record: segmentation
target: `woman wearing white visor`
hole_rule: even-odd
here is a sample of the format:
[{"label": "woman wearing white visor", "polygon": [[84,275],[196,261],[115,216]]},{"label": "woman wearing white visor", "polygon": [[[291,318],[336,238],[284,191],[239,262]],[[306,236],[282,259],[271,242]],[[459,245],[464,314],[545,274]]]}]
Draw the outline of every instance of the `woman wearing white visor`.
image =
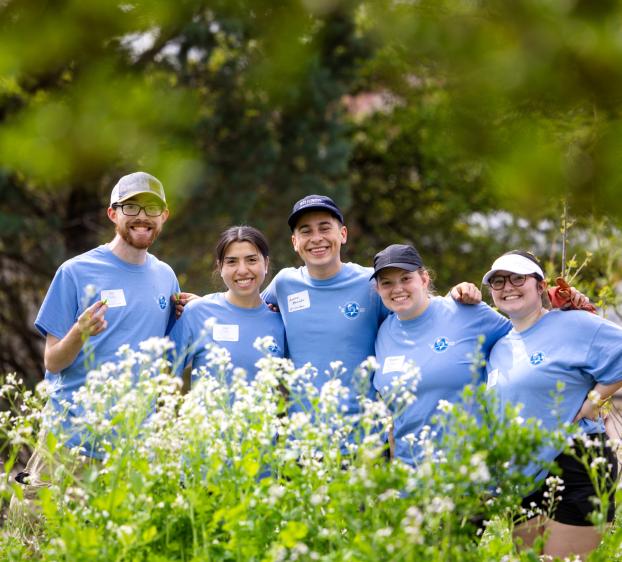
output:
[{"label": "woman wearing white visor", "polygon": [[[617,476],[617,459],[607,444],[603,423],[599,415],[599,404],[592,399],[591,391],[596,391],[602,401],[622,386],[622,328],[593,314],[580,310],[562,312],[545,308],[541,301],[547,287],[542,268],[535,256],[523,251],[512,251],[498,258],[483,278],[483,283],[490,287],[494,303],[512,322],[512,330],[495,344],[490,355],[488,367],[488,385],[498,396],[500,406],[508,402],[523,405],[522,416],[527,419],[539,418],[546,429],[553,430],[561,423],[575,423],[585,439],[575,439],[576,449],[600,461],[606,479],[612,484]],[[517,526],[513,536],[521,539],[524,546],[530,546],[538,536],[545,535],[544,554],[557,557],[585,556],[599,545],[601,535],[588,519],[595,506],[590,498],[596,495],[587,470],[575,457],[550,448],[539,450],[532,471],[535,491],[524,500],[523,507],[547,504],[544,483],[547,473],[541,469],[542,463],[555,460],[561,471],[565,489],[547,517],[539,515]],[[609,505],[608,522],[613,519],[615,508],[612,494]],[[558,403],[560,387],[562,402]]]}]

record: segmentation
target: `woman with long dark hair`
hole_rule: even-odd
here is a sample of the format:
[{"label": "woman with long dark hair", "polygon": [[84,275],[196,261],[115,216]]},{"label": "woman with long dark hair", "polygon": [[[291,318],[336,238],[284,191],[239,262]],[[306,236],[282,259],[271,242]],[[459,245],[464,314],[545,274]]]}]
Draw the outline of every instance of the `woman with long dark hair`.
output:
[{"label": "woman with long dark hair", "polygon": [[232,366],[245,369],[250,378],[256,373],[255,363],[263,356],[263,352],[254,346],[257,338],[271,337],[271,342],[267,349],[273,355],[283,357],[285,349],[285,334],[281,316],[269,309],[260,296],[260,290],[269,269],[269,248],[265,236],[256,228],[249,226],[233,226],[224,231],[221,235],[215,249],[217,270],[226,287],[226,291],[209,294],[192,300],[186,306],[183,314],[172,329],[170,336],[176,346],[178,372],[191,365],[193,370],[207,364],[209,352],[205,345],[212,343],[229,350]]}]

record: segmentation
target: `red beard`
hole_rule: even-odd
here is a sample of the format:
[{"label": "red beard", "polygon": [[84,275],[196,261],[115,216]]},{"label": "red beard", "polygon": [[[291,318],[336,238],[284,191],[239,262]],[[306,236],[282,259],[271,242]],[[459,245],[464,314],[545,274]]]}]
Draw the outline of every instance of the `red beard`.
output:
[{"label": "red beard", "polygon": [[[122,225],[116,225],[116,231],[123,239],[129,245],[137,249],[148,249],[153,243],[161,231],[161,227],[159,228],[154,224],[148,221],[140,220],[135,220]],[[151,230],[144,233],[138,233],[132,230],[132,227],[141,227],[139,226],[147,227],[151,229]]]}]

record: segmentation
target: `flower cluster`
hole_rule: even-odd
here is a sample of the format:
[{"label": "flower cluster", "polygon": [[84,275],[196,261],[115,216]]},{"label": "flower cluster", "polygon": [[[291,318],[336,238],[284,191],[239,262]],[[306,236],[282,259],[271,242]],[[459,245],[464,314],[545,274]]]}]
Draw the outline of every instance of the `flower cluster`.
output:
[{"label": "flower cluster", "polygon": [[[269,356],[270,340],[259,339],[256,346],[266,352],[253,376],[232,367],[228,352],[214,346],[209,349],[209,364],[195,371],[191,389],[182,395],[180,379],[170,373],[168,340],[148,340],[136,351],[122,347],[117,362],[104,364],[89,372],[86,384],[59,410],[42,407],[50,390],[42,387],[32,394],[24,390],[15,376],[6,377],[1,396],[14,398],[17,408],[0,413],[10,469],[22,445],[43,446],[49,460],[55,460],[51,484],[40,493],[38,503],[44,517],[35,547],[18,542],[6,529],[0,533],[0,546],[7,560],[128,560],[132,559],[343,560],[497,560],[512,553],[511,541],[487,552],[490,541],[478,546],[476,518],[511,522],[530,483],[523,473],[538,448],[564,435],[548,435],[534,420],[521,420],[519,408],[507,408],[502,419],[495,416],[484,388],[468,387],[461,403],[439,403],[441,435],[429,430],[405,438],[421,446],[424,455],[416,467],[386,460],[384,443],[391,418],[415,400],[418,370],[414,365],[390,391],[389,404],[370,398],[364,384],[375,364],[370,358],[359,370],[358,415],[343,411],[343,404],[352,397],[342,382],[342,365],[332,364],[333,376],[321,389],[316,387],[317,371],[309,365],[296,369],[289,360]],[[83,437],[82,445],[68,452],[63,444],[75,434]],[[20,488],[4,479],[0,492],[7,499]],[[563,490],[563,484],[550,480],[553,496]],[[80,455],[86,450],[100,458],[89,461]]]}]

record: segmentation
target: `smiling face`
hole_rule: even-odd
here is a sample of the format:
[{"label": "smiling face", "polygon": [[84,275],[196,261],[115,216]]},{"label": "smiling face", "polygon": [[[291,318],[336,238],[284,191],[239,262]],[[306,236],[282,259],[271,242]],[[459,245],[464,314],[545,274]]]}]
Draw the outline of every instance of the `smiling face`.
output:
[{"label": "smiling face", "polygon": [[[137,216],[129,216],[125,215],[120,207],[116,208],[109,207],[108,212],[108,217],[116,224],[115,231],[131,249],[146,250],[151,246],[161,232],[163,224],[167,220],[169,213],[168,209],[164,209],[163,213],[158,217],[147,216],[143,208]],[[142,206],[154,204],[164,206],[161,200],[149,194],[140,194],[122,202],[125,204],[136,204]]]},{"label": "smiling face", "polygon": [[428,289],[430,281],[428,271],[408,271],[400,268],[388,267],[381,270],[376,277],[377,283],[377,291],[386,307],[393,312],[402,320],[409,320],[422,314],[426,309],[429,303]]},{"label": "smiling face", "polygon": [[303,260],[311,276],[318,279],[323,279],[331,277],[337,274],[341,267],[341,246],[347,242],[347,229],[330,213],[322,211],[313,211],[304,214],[299,218],[292,235],[292,243],[295,250]]},{"label": "smiling face", "polygon": [[491,287],[491,292],[494,302],[498,309],[509,317],[512,321],[524,319],[539,313],[542,307],[542,302],[541,297],[546,285],[545,281],[540,281],[532,275],[527,276],[523,285],[517,287],[511,283],[509,278],[511,271],[496,271],[492,277],[505,277],[503,287],[499,289],[495,289]]},{"label": "smiling face", "polygon": [[222,261],[218,264],[221,276],[228,289],[226,296],[230,303],[243,307],[258,306],[261,302],[260,289],[266,277],[268,266],[268,258],[263,256],[257,247],[249,242],[244,241],[230,243],[225,250]]}]

